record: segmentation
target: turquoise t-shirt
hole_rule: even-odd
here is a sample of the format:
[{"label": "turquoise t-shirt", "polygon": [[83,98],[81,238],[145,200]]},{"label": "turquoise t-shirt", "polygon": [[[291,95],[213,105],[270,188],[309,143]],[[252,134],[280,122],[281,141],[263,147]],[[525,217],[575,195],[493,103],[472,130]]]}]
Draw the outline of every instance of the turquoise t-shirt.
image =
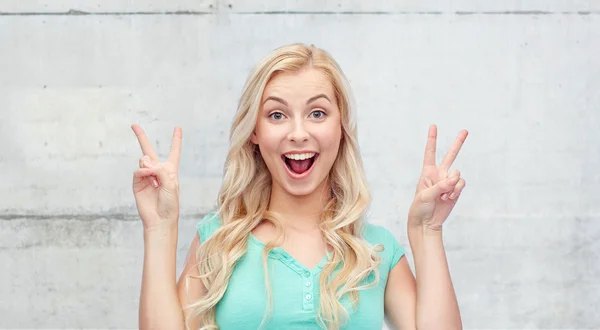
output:
[{"label": "turquoise t-shirt", "polygon": [[[261,329],[269,330],[282,329],[320,329],[316,318],[319,307],[319,295],[320,291],[319,276],[326,261],[326,256],[314,269],[309,269],[298,262],[282,248],[275,248],[270,252],[268,265],[273,305],[272,315]],[[263,243],[250,233],[248,240],[248,248],[246,253],[238,262],[233,272],[224,295],[216,307],[216,320],[220,330],[237,330],[258,329],[263,319],[267,306],[267,298],[262,257]],[[350,317],[343,329],[352,330],[361,330],[382,329],[384,317],[384,293],[389,272],[398,262],[405,252],[390,231],[383,227],[366,223],[363,236],[370,245],[383,244],[384,250],[378,253],[382,259],[379,269],[380,279],[377,285],[365,290],[360,290],[358,307],[356,311],[351,307],[347,309]],[[206,241],[221,225],[219,216],[213,211],[196,224],[201,241]],[[374,273],[365,280],[369,283],[374,279]]]}]

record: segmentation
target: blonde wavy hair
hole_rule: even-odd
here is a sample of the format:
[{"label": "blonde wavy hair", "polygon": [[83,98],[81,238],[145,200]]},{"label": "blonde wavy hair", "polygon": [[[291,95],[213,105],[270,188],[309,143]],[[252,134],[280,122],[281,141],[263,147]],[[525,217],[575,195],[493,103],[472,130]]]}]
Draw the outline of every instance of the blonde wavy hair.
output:
[{"label": "blonde wavy hair", "polygon": [[[186,307],[193,309],[185,323],[188,328],[190,318],[198,318],[202,329],[217,329],[215,307],[224,294],[236,264],[246,252],[249,234],[263,220],[270,221],[275,227],[279,238],[266,244],[263,254],[263,262],[268,301],[268,306],[262,325],[272,313],[272,298],[267,269],[267,257],[270,251],[284,240],[284,234],[279,215],[268,210],[271,191],[271,176],[256,146],[249,140],[254,130],[265,87],[271,78],[279,72],[295,72],[309,68],[320,70],[330,78],[341,114],[342,138],[338,154],[329,174],[331,197],[321,215],[320,227],[323,237],[332,250],[330,257],[320,275],[320,300],[317,321],[325,329],[340,329],[348,319],[349,313],[339,300],[346,296],[356,310],[360,291],[375,285],[379,282],[378,268],[382,260],[377,254],[381,246],[370,246],[362,237],[363,218],[370,203],[370,195],[358,146],[356,120],[352,110],[350,92],[347,80],[338,64],[327,52],[312,45],[292,44],[274,50],[258,63],[246,82],[230,132],[230,147],[224,167],[224,177],[218,200],[218,213],[222,225],[213,235],[201,244],[196,253],[197,267],[206,292],[202,298]],[[367,276],[375,274],[374,280],[367,284]]]}]

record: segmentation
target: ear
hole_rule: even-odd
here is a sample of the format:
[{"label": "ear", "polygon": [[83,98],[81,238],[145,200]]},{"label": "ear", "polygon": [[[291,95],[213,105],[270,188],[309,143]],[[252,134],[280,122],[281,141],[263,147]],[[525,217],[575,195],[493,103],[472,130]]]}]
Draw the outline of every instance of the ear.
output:
[{"label": "ear", "polygon": [[258,139],[256,135],[256,133],[254,130],[250,138],[250,140],[253,144],[258,145]]}]

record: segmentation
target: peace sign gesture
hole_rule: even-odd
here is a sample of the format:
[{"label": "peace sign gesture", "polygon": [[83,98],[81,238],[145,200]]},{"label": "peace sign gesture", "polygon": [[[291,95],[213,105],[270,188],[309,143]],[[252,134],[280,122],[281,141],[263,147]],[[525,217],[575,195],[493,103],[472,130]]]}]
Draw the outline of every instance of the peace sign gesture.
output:
[{"label": "peace sign gesture", "polygon": [[182,140],[182,129],[178,127],[175,128],[172,141],[171,150],[167,161],[161,163],[155,153],[150,141],[142,128],[138,124],[130,126],[136,135],[142,150],[143,155],[139,160],[139,169],[135,170],[133,178],[133,191],[135,198],[138,212],[142,220],[146,230],[151,229],[164,224],[177,225],[179,214],[179,193],[178,170]]},{"label": "peace sign gesture", "polygon": [[461,131],[445,156],[440,166],[436,166],[436,155],[437,127],[432,124],[429,129],[427,142],[421,176],[418,182],[415,197],[409,212],[409,226],[421,226],[436,230],[441,230],[443,224],[452,210],[465,186],[465,180],[460,177],[461,173],[456,169],[450,170],[450,169],[460,150],[468,134],[466,130]]}]

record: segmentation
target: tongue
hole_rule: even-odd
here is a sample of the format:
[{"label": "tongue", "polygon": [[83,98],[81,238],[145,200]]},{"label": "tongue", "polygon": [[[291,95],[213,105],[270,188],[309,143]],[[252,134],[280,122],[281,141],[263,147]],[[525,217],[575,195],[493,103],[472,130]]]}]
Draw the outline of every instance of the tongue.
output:
[{"label": "tongue", "polygon": [[300,174],[306,171],[310,168],[312,161],[311,157],[310,159],[300,160],[289,160],[288,158],[288,162],[292,171],[298,174]]}]

